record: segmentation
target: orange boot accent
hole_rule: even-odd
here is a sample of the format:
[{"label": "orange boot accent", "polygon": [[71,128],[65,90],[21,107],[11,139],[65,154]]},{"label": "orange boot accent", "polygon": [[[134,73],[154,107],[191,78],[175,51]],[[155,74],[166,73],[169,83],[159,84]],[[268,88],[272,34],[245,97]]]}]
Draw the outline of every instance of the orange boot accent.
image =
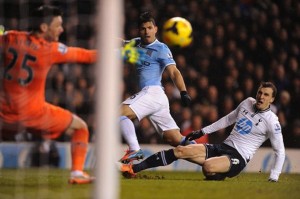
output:
[{"label": "orange boot accent", "polygon": [[89,133],[87,129],[79,129],[81,130],[76,130],[72,136],[71,141],[71,147],[72,165],[72,171],[78,170],[81,171],[83,170],[86,156],[88,145],[88,141]]}]

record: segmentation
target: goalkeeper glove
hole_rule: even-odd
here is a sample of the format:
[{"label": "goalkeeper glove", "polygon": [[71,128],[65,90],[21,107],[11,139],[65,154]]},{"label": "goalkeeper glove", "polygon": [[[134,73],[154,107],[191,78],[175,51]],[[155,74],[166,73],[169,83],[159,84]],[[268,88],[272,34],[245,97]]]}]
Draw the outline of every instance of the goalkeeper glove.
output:
[{"label": "goalkeeper glove", "polygon": [[135,64],[139,62],[143,58],[145,54],[143,50],[139,48],[135,47],[135,40],[133,40],[123,46],[121,50],[121,53],[123,60],[132,64]]},{"label": "goalkeeper glove", "polygon": [[197,139],[203,136],[204,134],[205,133],[201,130],[195,130],[197,131],[192,131],[191,133],[186,136],[185,141],[186,142]]},{"label": "goalkeeper glove", "polygon": [[181,91],[180,94],[181,98],[181,102],[182,106],[186,107],[190,105],[191,103],[191,98],[188,94],[187,91]]}]

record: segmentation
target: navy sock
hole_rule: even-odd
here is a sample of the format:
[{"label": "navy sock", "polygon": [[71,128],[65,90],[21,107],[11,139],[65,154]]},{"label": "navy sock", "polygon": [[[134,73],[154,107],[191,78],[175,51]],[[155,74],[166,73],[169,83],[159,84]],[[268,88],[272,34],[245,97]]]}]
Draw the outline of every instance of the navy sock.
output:
[{"label": "navy sock", "polygon": [[168,149],[170,150],[161,151],[150,156],[145,160],[138,164],[134,164],[133,166],[133,170],[136,174],[138,172],[146,169],[155,167],[168,165],[175,161],[177,159],[174,154],[174,150],[172,149]]}]

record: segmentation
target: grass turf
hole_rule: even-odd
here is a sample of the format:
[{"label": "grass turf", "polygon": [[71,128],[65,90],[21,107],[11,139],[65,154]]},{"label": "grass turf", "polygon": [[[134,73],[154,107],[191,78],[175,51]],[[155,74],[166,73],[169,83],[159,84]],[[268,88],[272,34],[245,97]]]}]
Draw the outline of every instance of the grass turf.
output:
[{"label": "grass turf", "polygon": [[[271,183],[267,182],[268,174],[262,173],[243,173],[234,178],[227,179],[224,181],[204,181],[203,173],[187,172],[174,172],[152,171],[143,171],[134,179],[124,179],[120,174],[120,199],[168,199],[218,198],[249,198],[262,199],[267,198],[278,199],[285,198],[292,199],[300,198],[300,174],[282,174],[278,183]],[[93,185],[70,185],[66,183],[69,176],[69,171],[56,169],[0,169],[0,198],[9,199],[78,199],[92,198]]]}]

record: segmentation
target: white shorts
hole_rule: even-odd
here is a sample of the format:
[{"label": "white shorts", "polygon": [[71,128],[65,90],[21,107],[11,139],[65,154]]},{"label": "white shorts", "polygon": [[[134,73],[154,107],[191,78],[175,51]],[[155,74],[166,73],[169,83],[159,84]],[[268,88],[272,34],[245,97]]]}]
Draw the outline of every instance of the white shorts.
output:
[{"label": "white shorts", "polygon": [[133,95],[124,101],[123,104],[128,104],[133,111],[136,115],[139,121],[145,117],[148,117],[161,136],[164,131],[176,129],[180,129],[179,128],[176,123],[170,114],[169,103],[168,99],[162,87],[160,86],[147,86],[137,93]]}]

